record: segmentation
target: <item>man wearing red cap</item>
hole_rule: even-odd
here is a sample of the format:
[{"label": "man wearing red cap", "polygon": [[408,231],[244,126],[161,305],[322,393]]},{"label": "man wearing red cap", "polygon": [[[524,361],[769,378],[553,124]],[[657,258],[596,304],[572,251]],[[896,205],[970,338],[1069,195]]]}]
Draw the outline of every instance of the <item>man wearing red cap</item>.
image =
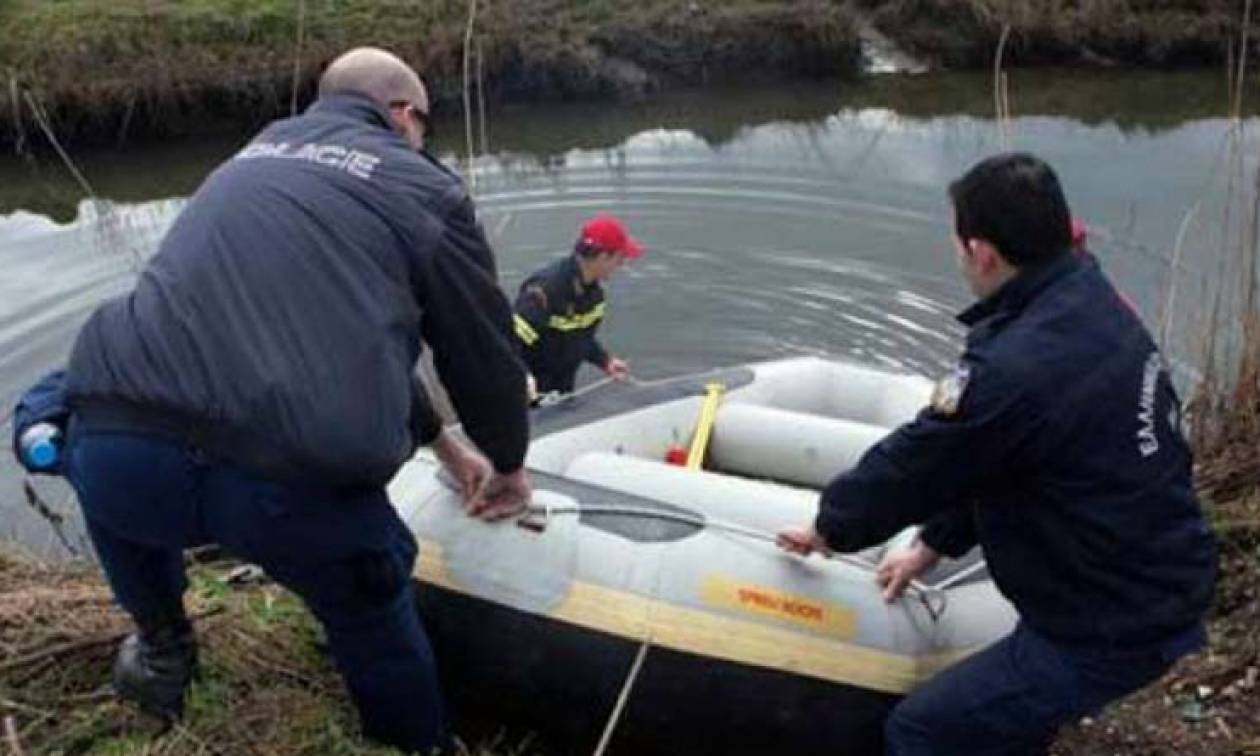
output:
[{"label": "man wearing red cap", "polygon": [[545,267],[527,278],[521,286],[515,305],[514,325],[522,358],[531,373],[536,393],[572,392],[577,371],[583,361],[591,363],[615,379],[624,379],[629,373],[626,362],[608,353],[595,336],[607,308],[602,284],[627,260],[642,255],[641,245],[628,234],[621,221],[610,215],[596,215],[583,225],[572,254]]}]

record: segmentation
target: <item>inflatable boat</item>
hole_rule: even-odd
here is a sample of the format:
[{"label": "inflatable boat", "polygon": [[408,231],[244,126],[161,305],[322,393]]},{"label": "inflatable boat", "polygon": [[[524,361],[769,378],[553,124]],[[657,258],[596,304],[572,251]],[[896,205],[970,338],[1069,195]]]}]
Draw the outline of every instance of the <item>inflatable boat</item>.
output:
[{"label": "inflatable boat", "polygon": [[780,527],[812,523],[820,489],[892,428],[914,416],[928,401],[932,386],[925,378],[810,357],[761,363],[650,383],[609,383],[534,410],[528,464],[536,494],[527,516],[515,522],[488,524],[467,517],[432,457],[416,456],[391,484],[391,498],[421,543],[417,566],[422,614],[437,653],[445,687],[455,702],[492,699],[494,716],[537,731],[552,751],[589,753],[607,729],[612,753],[763,753],[773,751],[879,753],[881,720],[895,700],[931,675],[1009,632],[1016,615],[994,588],[979,553],[944,561],[893,604],[882,600],[873,572],[885,550],[913,537],[912,530],[862,554],[802,558],[783,553],[772,541]]}]

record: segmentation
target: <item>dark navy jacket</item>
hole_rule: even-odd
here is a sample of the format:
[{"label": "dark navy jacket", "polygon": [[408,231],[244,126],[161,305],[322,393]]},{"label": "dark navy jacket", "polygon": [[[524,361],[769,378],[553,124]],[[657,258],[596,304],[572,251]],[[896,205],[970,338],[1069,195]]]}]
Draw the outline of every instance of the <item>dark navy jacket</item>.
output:
[{"label": "dark navy jacket", "polygon": [[869,451],[856,468],[835,478],[823,493],[816,529],[836,550],[851,551],[883,541],[908,524],[927,522],[921,538],[936,550],[957,557],[979,542],[996,584],[1032,629],[1062,641],[1107,644],[1158,643],[1196,627],[1211,600],[1215,574],[1215,546],[1192,487],[1191,454],[1181,432],[1180,406],[1157,348],[1133,311],[1123,303],[1091,257],[1064,256],[1038,269],[1028,270],[959,317],[971,329],[960,365],[940,386],[931,406]]},{"label": "dark navy jacket", "polygon": [[275,122],[211,175],[187,204],[129,295],[101,307],[84,327],[72,352],[68,383],[69,400],[83,426],[185,437],[272,477],[350,486],[384,484],[420,444],[431,441],[440,426],[412,372],[425,339],[468,434],[502,472],[516,469],[522,463],[528,436],[523,369],[515,356],[509,304],[497,284],[494,261],[462,181],[429,157],[417,154],[389,126],[388,113],[366,98],[349,94],[323,98],[301,116]]},{"label": "dark navy jacket", "polygon": [[583,360],[603,370],[610,357],[595,335],[605,313],[606,304],[604,292],[599,282],[583,283],[576,257],[571,255],[547,266],[532,275],[522,283],[515,305],[515,327],[521,356],[536,380],[539,392],[557,391],[568,392],[573,390],[576,374]]}]

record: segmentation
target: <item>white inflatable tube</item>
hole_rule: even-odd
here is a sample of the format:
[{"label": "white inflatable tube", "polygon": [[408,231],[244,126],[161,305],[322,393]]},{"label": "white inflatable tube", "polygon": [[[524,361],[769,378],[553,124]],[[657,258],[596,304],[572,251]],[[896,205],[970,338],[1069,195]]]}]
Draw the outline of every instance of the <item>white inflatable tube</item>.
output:
[{"label": "white inflatable tube", "polygon": [[773,533],[782,527],[806,524],[812,521],[817,512],[818,495],[813,491],[684,468],[626,455],[602,452],[589,452],[579,456],[571,462],[565,472],[566,477],[595,485],[668,503],[702,513],[712,518],[735,522],[744,526]]},{"label": "white inflatable tube", "polygon": [[863,453],[886,435],[890,429],[870,424],[748,404],[732,402],[722,406],[718,413],[709,452],[710,467],[726,472],[758,478],[764,478],[821,489],[837,474],[854,466]]}]

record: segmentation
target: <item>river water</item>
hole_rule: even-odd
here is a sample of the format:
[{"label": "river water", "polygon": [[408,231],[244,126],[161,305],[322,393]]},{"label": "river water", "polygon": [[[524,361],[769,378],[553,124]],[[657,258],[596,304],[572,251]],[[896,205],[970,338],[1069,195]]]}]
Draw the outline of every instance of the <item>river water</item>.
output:
[{"label": "river water", "polygon": [[[665,94],[646,102],[516,106],[493,110],[487,122],[487,148],[474,163],[475,191],[483,222],[496,251],[505,288],[511,291],[527,273],[569,249],[583,217],[602,210],[619,214],[647,247],[646,255],[612,280],[604,343],[645,379],[791,354],[830,355],[934,375],[947,368],[958,352],[962,331],[951,317],[971,300],[954,267],[945,186],[976,160],[1007,147],[1039,153],[1058,170],[1075,215],[1089,224],[1092,249],[1152,326],[1158,322],[1169,281],[1177,284],[1168,344],[1184,375],[1193,375],[1202,326],[1192,316],[1218,278],[1223,251],[1228,248],[1230,182],[1255,171],[1254,123],[1246,119],[1240,140],[1232,140],[1224,77],[1209,73],[1146,74],[1049,72],[1011,74],[1012,120],[1002,129],[994,119],[989,76],[957,73],[806,84],[729,85]],[[20,388],[63,361],[77,328],[99,301],[126,291],[138,267],[204,175],[249,138],[243,133],[73,156],[102,202],[93,205],[55,157],[0,159],[0,406],[5,416]],[[65,553],[63,539],[23,499],[15,466],[6,452],[0,465],[0,535],[15,538],[41,554]],[[84,546],[67,490],[47,481],[38,487],[55,510],[66,513],[65,540],[76,551]],[[462,147],[462,121],[439,118],[436,150],[457,164]]]}]

